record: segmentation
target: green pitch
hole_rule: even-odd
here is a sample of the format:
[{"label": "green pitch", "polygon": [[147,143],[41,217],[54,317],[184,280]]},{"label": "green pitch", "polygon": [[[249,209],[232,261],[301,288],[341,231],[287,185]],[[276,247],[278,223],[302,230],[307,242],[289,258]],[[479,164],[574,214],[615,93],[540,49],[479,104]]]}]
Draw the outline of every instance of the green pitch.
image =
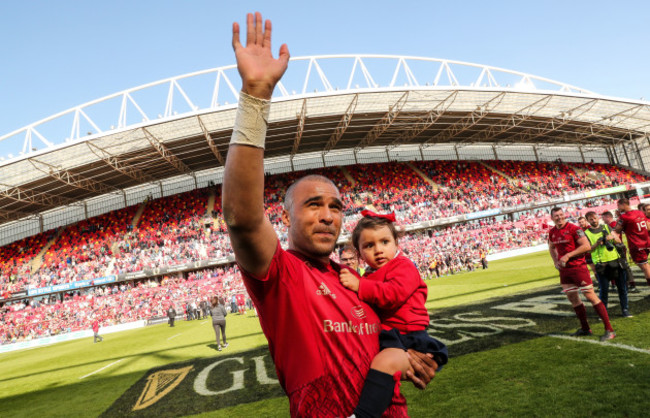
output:
[{"label": "green pitch", "polygon": [[[604,330],[588,305],[590,320],[595,336],[581,340],[564,338],[578,327],[577,320],[559,292],[559,280],[546,252],[490,263],[490,269],[430,280],[428,306],[432,316],[431,332],[449,344],[451,361],[425,391],[417,391],[407,382],[401,387],[408,400],[410,416],[646,416],[650,374],[650,334],[646,331],[650,318],[650,292],[647,287],[630,304],[634,319],[621,319],[615,295],[610,295],[609,312],[618,337],[610,343],[600,344],[597,337]],[[210,320],[178,322],[174,329],[163,324],[136,330],[104,335],[104,342],[94,344],[91,338],[0,355],[0,417],[36,416],[212,416],[235,417],[288,416],[288,403],[277,383],[257,318],[250,315],[228,315],[227,330],[230,348],[217,352]]]}]

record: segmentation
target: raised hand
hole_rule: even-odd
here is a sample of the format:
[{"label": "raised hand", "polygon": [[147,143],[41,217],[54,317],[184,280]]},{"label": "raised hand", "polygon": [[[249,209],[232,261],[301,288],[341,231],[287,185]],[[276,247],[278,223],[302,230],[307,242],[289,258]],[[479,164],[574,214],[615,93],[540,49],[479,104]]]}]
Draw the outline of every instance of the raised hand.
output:
[{"label": "raised hand", "polygon": [[340,280],[342,285],[347,288],[353,291],[357,292],[359,288],[359,279],[351,272],[345,268],[341,268],[340,275]]},{"label": "raised hand", "polygon": [[238,70],[242,79],[242,91],[252,96],[264,99],[270,99],[275,86],[287,69],[289,57],[289,51],[286,44],[282,44],[279,51],[279,58],[274,60],[271,49],[271,36],[272,28],[271,21],[267,19],[262,28],[262,16],[259,12],[247,14],[246,47],[240,43],[240,28],[237,22],[233,23],[233,34],[232,43],[236,57]]}]

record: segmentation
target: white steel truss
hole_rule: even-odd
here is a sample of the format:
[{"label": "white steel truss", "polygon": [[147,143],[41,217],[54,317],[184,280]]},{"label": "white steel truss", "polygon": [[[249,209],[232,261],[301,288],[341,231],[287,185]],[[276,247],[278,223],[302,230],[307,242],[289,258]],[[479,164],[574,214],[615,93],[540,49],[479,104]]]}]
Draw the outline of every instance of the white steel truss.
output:
[{"label": "white steel truss", "polygon": [[[131,88],[69,109],[0,136],[0,142],[10,143],[12,159],[32,156],[41,148],[46,150],[65,143],[149,124],[160,119],[165,120],[229,106],[237,102],[239,77],[234,64],[173,77]],[[433,89],[466,88],[491,90],[496,89],[537,92],[546,91],[582,95],[594,95],[594,93],[578,87],[533,75],[486,65],[434,58],[388,55],[325,55],[292,58],[289,69],[278,86],[274,100],[297,96],[341,92],[392,89],[404,87]],[[165,101],[151,100],[152,92],[166,90]],[[205,83],[205,88],[192,90],[186,84]]]}]

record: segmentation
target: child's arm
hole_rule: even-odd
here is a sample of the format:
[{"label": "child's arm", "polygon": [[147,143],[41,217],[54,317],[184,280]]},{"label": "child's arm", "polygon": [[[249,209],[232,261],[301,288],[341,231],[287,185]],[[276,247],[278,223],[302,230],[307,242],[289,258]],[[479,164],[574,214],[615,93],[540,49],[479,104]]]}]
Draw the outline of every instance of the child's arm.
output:
[{"label": "child's arm", "polygon": [[383,281],[367,280],[363,280],[358,286],[358,294],[360,299],[368,303],[381,309],[395,309],[403,305],[418,288],[421,284],[422,280],[417,269],[410,260],[404,258],[400,262],[393,265]]},{"label": "child's arm", "polygon": [[359,288],[359,284],[360,280],[349,270],[345,268],[341,268],[340,275],[340,280],[344,287],[348,288],[350,290],[357,292]]}]

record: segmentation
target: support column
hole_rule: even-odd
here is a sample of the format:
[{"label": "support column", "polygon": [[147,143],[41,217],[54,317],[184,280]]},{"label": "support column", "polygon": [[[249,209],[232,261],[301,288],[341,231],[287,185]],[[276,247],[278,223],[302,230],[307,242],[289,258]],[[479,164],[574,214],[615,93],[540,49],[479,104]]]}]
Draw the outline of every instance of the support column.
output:
[{"label": "support column", "polygon": [[626,144],[622,144],[623,151],[627,161],[627,165],[628,167],[632,167],[631,161],[630,161],[628,153],[626,147],[627,149]]},{"label": "support column", "polygon": [[635,146],[637,155],[637,158],[641,165],[641,167],[645,172],[646,170],[645,163],[641,154],[639,146],[637,141],[634,141]]}]

